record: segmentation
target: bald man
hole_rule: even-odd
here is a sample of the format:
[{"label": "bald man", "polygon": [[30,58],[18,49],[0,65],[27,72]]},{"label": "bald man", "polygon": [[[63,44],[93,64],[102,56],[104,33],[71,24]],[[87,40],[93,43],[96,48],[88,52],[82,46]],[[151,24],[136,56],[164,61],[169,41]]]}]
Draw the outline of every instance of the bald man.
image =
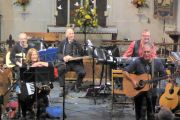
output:
[{"label": "bald man", "polygon": [[18,37],[18,43],[15,45],[13,47],[10,54],[10,59],[12,63],[13,64],[19,67],[22,67],[22,61],[17,58],[17,54],[21,55],[22,53],[22,55],[27,53],[27,51],[31,48],[32,48],[29,44],[28,46],[28,41],[26,33],[20,33]]},{"label": "bald man", "polygon": [[[29,44],[28,46],[28,41],[26,33],[20,33],[18,37],[18,41],[13,47],[10,52],[10,57],[11,63],[15,65],[13,68],[13,77],[18,81],[19,81],[20,75],[20,69],[22,66],[24,62],[22,61],[25,61],[21,58],[25,58],[26,55],[29,49],[32,48]],[[17,89],[16,91],[18,95],[18,101],[21,106],[21,110],[22,109],[26,111],[27,109],[31,112],[29,113],[33,113],[32,110],[32,101],[33,103],[32,99],[25,99],[25,97],[21,97],[19,96],[24,96],[25,93],[23,89],[26,89],[25,84],[24,87],[21,86],[22,84],[21,85],[19,84],[23,82],[17,82],[15,87],[18,88],[19,88],[20,85],[20,90],[18,91]],[[26,113],[24,112],[22,112],[24,118],[26,115]],[[27,102],[27,104],[25,104],[23,103]],[[23,104],[25,105],[23,107],[22,103]]]},{"label": "bald man", "polygon": [[79,42],[74,39],[75,35],[74,34],[74,30],[70,28],[68,28],[65,33],[65,35],[66,39],[62,41],[58,44],[58,52],[59,60],[64,63],[65,63],[65,67],[63,64],[58,67],[59,78],[61,90],[64,85],[64,77],[65,73],[71,70],[76,72],[78,76],[76,83],[74,87],[74,90],[77,92],[79,92],[81,87],[82,82],[85,75],[85,72],[82,60],[83,59],[79,60],[72,60],[72,58],[83,56],[83,51],[82,47]]}]

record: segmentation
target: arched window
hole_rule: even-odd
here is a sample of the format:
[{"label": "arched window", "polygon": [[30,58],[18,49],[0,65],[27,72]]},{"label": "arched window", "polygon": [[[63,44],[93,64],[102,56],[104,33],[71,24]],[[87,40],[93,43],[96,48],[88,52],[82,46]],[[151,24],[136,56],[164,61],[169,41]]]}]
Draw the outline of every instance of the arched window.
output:
[{"label": "arched window", "polygon": [[[57,7],[58,15],[56,17],[56,26],[64,27],[68,25],[68,24],[72,24],[74,23],[73,18],[75,10],[78,7],[75,5],[82,5],[84,0],[57,0],[56,5],[57,3]],[[105,10],[106,12],[107,0],[93,0],[94,1],[97,3],[90,3],[96,5],[98,17],[98,24],[103,27],[107,26],[106,25],[106,16],[104,14]],[[89,0],[91,1],[93,1],[91,0]]]}]

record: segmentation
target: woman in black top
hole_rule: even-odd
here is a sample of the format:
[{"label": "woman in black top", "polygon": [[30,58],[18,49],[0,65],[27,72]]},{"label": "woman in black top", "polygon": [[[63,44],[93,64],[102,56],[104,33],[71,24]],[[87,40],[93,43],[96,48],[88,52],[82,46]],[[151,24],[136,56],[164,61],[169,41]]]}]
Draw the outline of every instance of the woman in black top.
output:
[{"label": "woman in black top", "polygon": [[[35,82],[27,82],[26,80],[22,80],[21,85],[20,103],[20,104],[22,111],[23,117],[26,117],[26,114],[27,110],[28,110],[34,113],[33,108],[34,103],[36,103],[37,111],[37,117],[42,117],[41,115],[45,113],[45,109],[49,104],[48,98],[47,96],[49,93],[51,88],[49,84],[47,86],[46,79],[45,82],[42,82],[42,86],[45,85],[48,89],[47,91],[36,85]],[[27,68],[26,72],[30,67],[53,67],[53,64],[49,62],[44,62],[40,61],[38,51],[36,49],[32,48],[28,50],[25,62],[22,67],[26,67]],[[27,88],[27,84],[31,84],[33,86],[34,90],[34,92],[30,94],[28,92]],[[34,73],[32,74],[37,74],[35,73]],[[31,81],[36,81],[34,80],[33,80]]]}]

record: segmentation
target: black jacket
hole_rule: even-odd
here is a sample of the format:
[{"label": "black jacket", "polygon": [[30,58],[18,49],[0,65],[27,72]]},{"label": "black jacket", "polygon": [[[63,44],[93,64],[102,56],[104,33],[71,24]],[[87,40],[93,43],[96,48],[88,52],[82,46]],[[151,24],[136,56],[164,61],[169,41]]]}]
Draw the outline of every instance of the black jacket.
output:
[{"label": "black jacket", "polygon": [[17,59],[16,58],[16,54],[19,54],[24,53],[26,55],[29,49],[33,47],[29,45],[28,46],[27,48],[21,48],[23,47],[19,45],[21,44],[17,43],[18,44],[14,45],[11,51],[10,55],[10,59],[13,64],[16,64]]},{"label": "black jacket", "polygon": [[[83,54],[83,50],[81,45],[78,41],[74,40],[72,43],[73,48],[70,56],[77,57],[85,55]],[[58,46],[58,52],[57,50],[59,60],[63,61],[63,57],[67,55],[69,55],[65,53],[66,49],[66,44],[67,46],[68,40],[66,39],[58,43],[57,48]]]}]

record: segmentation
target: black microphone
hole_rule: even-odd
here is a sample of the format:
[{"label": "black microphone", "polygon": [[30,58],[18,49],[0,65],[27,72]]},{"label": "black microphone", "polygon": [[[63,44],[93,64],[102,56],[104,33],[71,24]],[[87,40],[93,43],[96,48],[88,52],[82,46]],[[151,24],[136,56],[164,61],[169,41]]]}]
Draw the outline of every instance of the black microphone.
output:
[{"label": "black microphone", "polygon": [[27,68],[28,71],[30,69],[30,65],[28,63]]}]

